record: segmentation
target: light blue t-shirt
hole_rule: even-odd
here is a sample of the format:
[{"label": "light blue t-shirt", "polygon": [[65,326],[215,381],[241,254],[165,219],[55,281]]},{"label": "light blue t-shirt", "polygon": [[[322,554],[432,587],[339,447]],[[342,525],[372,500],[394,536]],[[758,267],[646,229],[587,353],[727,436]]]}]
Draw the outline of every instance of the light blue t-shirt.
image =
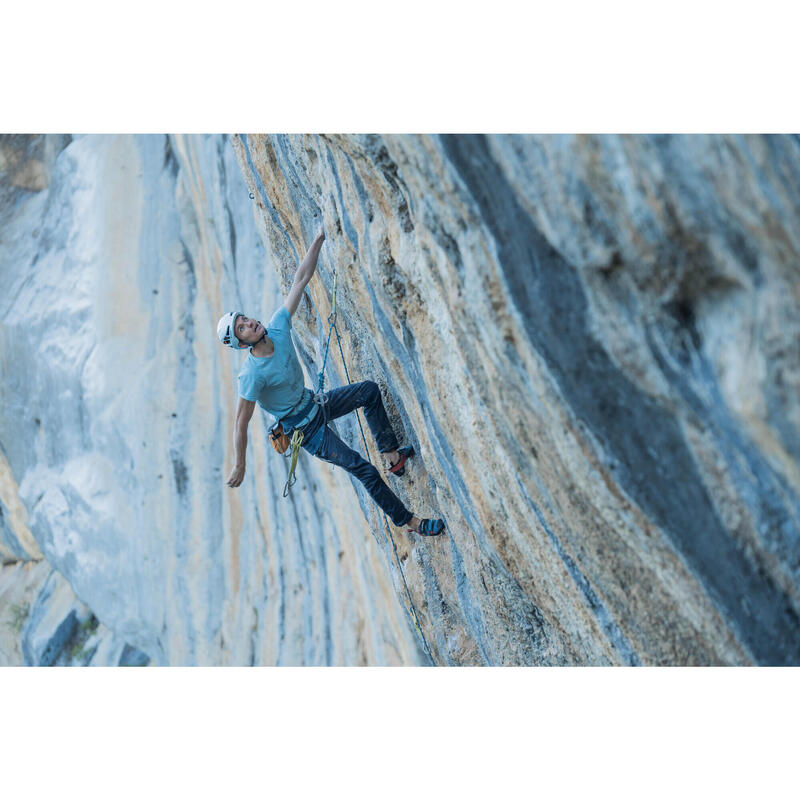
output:
[{"label": "light blue t-shirt", "polygon": [[[314,395],[304,384],[303,374],[291,336],[291,316],[287,308],[282,305],[273,315],[266,327],[266,335],[274,342],[274,354],[266,358],[255,357],[250,351],[238,375],[239,395],[243,398],[257,403],[277,420],[291,413],[296,414],[304,408]],[[315,404],[304,418],[296,423],[294,427],[300,427],[312,419],[319,408]]]}]

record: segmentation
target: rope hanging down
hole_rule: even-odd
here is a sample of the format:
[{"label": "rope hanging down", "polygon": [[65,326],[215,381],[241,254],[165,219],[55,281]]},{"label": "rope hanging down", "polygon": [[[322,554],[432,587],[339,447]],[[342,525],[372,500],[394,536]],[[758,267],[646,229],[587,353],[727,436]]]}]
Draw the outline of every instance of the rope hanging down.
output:
[{"label": "rope hanging down", "polygon": [[[324,387],[325,373],[332,332],[336,332],[337,343],[345,373],[347,384],[351,383],[337,325],[337,313],[336,304],[338,273],[334,268],[334,276],[332,310],[328,318],[329,328],[321,372],[318,373],[318,389],[314,399],[321,406],[324,414],[327,400],[324,394]],[[388,540],[391,544],[397,568],[401,576],[410,608],[410,616],[428,658],[433,662],[432,654],[419,622],[415,608],[394,541],[385,511],[381,510],[383,517]],[[372,465],[371,458],[358,409],[356,409],[356,415],[367,460]],[[292,469],[297,461],[293,456]],[[378,544],[377,536],[372,530],[373,536]]]},{"label": "rope hanging down", "polygon": [[331,335],[335,328],[337,332],[337,340],[339,335],[336,327],[337,313],[336,306],[338,275],[338,271],[334,268],[334,280],[333,291],[332,310],[328,318],[329,330],[325,350],[322,367],[318,375],[318,390],[315,396],[315,400],[318,404],[323,405],[328,402],[324,394],[324,374],[330,345]]}]

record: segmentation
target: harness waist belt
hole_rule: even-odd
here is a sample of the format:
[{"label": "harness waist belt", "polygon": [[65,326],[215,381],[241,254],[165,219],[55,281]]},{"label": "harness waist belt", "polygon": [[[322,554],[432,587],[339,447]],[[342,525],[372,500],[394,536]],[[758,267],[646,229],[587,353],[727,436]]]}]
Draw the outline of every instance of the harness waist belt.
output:
[{"label": "harness waist belt", "polygon": [[313,393],[308,401],[302,409],[295,414],[288,415],[281,420],[285,427],[285,429],[290,429],[303,420],[310,412],[315,404]]}]

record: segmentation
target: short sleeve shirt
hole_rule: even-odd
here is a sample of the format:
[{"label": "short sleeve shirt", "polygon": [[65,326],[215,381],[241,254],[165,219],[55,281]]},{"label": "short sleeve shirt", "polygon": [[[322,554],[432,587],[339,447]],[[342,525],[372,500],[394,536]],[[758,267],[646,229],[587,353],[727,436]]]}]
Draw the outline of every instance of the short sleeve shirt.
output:
[{"label": "short sleeve shirt", "polygon": [[311,395],[311,390],[305,388],[303,374],[291,336],[291,316],[286,306],[282,305],[273,315],[266,327],[266,334],[274,344],[274,354],[266,358],[255,357],[250,351],[237,377],[239,394],[244,399],[255,402],[277,420],[286,416],[292,409],[297,412]]}]

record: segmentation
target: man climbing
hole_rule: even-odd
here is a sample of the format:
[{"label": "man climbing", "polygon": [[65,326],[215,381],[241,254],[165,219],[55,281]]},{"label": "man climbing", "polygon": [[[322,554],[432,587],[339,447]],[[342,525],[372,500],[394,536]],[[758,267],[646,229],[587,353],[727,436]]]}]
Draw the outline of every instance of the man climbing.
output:
[{"label": "man climbing", "polygon": [[313,392],[304,386],[303,375],[291,336],[291,316],[295,313],[306,286],[315,272],[318,258],[325,236],[321,227],[296,274],[290,291],[282,306],[274,313],[266,328],[258,321],[238,312],[230,312],[220,319],[217,330],[221,342],[235,349],[251,348],[238,376],[239,395],[234,432],[235,465],[226,484],[233,489],[241,484],[244,476],[248,426],[257,403],[283,425],[288,436],[296,429],[304,434],[302,445],[308,452],[325,461],[342,467],[360,480],[378,506],[399,526],[405,526],[423,535],[431,536],[441,534],[445,527],[442,519],[421,519],[410,512],[384,482],[376,468],[342,441],[328,426],[328,422],[363,406],[368,424],[380,451],[389,458],[389,472],[397,476],[403,476],[405,463],[414,453],[412,446],[399,447],[384,408],[378,385],[370,380],[330,390],[325,395],[327,403],[317,403]]}]

